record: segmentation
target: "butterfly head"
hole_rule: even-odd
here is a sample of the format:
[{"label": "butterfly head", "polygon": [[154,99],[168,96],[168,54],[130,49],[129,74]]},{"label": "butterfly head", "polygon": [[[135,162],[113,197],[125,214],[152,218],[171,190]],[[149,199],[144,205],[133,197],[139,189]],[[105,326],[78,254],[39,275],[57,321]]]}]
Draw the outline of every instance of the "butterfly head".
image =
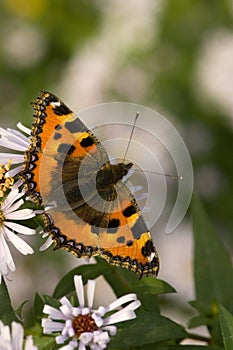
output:
[{"label": "butterfly head", "polygon": [[127,174],[129,170],[133,165],[133,163],[124,163],[112,164],[108,162],[101,167],[97,173],[96,180],[97,187],[104,187],[113,185],[120,181]]}]

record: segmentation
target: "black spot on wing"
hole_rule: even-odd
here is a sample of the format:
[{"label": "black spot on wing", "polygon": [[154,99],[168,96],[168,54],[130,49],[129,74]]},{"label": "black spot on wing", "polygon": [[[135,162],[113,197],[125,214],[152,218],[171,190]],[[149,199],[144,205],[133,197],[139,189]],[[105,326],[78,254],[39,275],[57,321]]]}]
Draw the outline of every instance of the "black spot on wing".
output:
[{"label": "black spot on wing", "polygon": [[69,155],[73,153],[74,152],[76,148],[72,145],[64,143],[63,143],[61,144],[60,144],[57,151],[59,152],[57,153],[65,154],[69,154]]},{"label": "black spot on wing", "polygon": [[130,247],[133,245],[133,241],[131,240],[130,240],[126,242],[126,244],[129,248]]},{"label": "black spot on wing", "polygon": [[62,125],[59,124],[55,126],[55,128],[57,131],[62,129]]},{"label": "black spot on wing", "polygon": [[81,146],[85,148],[88,147],[92,146],[95,142],[93,138],[91,136],[87,136],[85,139],[84,137],[80,143]]},{"label": "black spot on wing", "polygon": [[148,231],[148,230],[144,221],[140,215],[132,228],[131,227],[132,233],[133,235],[135,239],[141,238],[139,237],[144,233]]},{"label": "black spot on wing", "polygon": [[57,140],[61,138],[63,136],[59,133],[57,131],[54,135],[54,140]]},{"label": "black spot on wing", "polygon": [[151,255],[151,253],[155,252],[155,250],[152,240],[148,240],[145,245],[146,246],[142,247],[141,251],[143,255],[144,256],[146,257]]},{"label": "black spot on wing", "polygon": [[[55,114],[60,116],[65,115],[67,115],[73,112],[62,102],[60,102],[60,105],[55,105],[53,106],[53,110]],[[57,104],[57,101],[53,101],[56,102]]]},{"label": "black spot on wing", "polygon": [[130,217],[137,212],[136,208],[132,205],[129,206],[125,209],[123,211],[123,215],[128,218],[129,217]]},{"label": "black spot on wing", "polygon": [[100,230],[100,228],[93,225],[91,225],[91,232],[95,234],[99,234]]},{"label": "black spot on wing", "polygon": [[119,219],[115,219],[115,218],[113,219],[108,222],[107,233],[116,233],[120,224],[120,220]]},{"label": "black spot on wing", "polygon": [[117,242],[120,244],[123,244],[125,241],[125,237],[123,236],[121,236],[117,238]]},{"label": "black spot on wing", "polygon": [[108,226],[108,228],[115,228],[119,227],[120,223],[120,220],[115,218],[113,218],[113,219],[109,221]]},{"label": "black spot on wing", "polygon": [[82,122],[79,118],[76,118],[76,119],[70,122],[66,122],[65,125],[66,129],[67,129],[72,133],[80,132],[84,132],[88,131],[88,129]]}]

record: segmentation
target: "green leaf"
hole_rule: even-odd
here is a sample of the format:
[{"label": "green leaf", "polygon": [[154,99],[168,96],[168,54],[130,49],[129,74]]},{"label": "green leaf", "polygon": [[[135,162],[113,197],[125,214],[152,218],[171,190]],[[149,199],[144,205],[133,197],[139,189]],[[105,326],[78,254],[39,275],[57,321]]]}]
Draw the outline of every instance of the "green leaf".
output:
[{"label": "green leaf", "polygon": [[230,257],[211,224],[199,200],[194,196],[192,203],[194,237],[195,245],[194,267],[195,273],[195,283],[196,295],[198,302],[205,304],[211,309],[217,309],[215,306],[219,303],[226,304],[229,299],[233,297],[233,290],[232,286],[233,280],[233,272]]},{"label": "green leaf", "polygon": [[55,298],[48,295],[44,295],[44,302],[45,300],[44,304],[46,304],[58,309],[61,305],[60,301],[59,301]]},{"label": "green leaf", "polygon": [[107,266],[103,267],[103,265],[99,264],[88,264],[86,265],[82,265],[77,267],[64,276],[57,285],[54,291],[53,296],[56,298],[60,298],[64,296],[73,291],[75,290],[73,281],[74,275],[82,275],[83,283],[86,284],[88,279],[94,279],[101,275],[102,275],[104,268],[107,268]]},{"label": "green leaf", "polygon": [[101,264],[103,266],[109,266],[109,268],[103,269],[103,276],[111,286],[117,296],[121,296],[123,294],[128,293],[133,291],[146,293],[154,295],[158,295],[167,293],[171,293],[175,292],[175,289],[167,283],[154,277],[145,277],[139,280],[136,274],[132,271],[119,267],[110,265],[101,258],[97,258],[98,264]]},{"label": "green leaf", "polygon": [[53,350],[58,349],[58,345],[56,345],[55,340],[55,338],[50,336],[42,335],[44,336],[40,335],[42,336],[33,336],[33,340],[35,345],[41,350]]},{"label": "green leaf", "polygon": [[140,290],[153,295],[159,295],[169,293],[175,293],[176,291],[173,287],[166,282],[157,278],[151,277],[145,277],[136,284],[134,284],[138,291],[140,291]]},{"label": "green leaf", "polygon": [[210,326],[211,324],[211,323],[208,317],[207,316],[200,315],[193,317],[190,321],[189,319],[188,328],[190,329],[198,327],[202,325]]},{"label": "green leaf", "polygon": [[168,342],[158,342],[160,343],[149,344],[138,347],[133,347],[132,350],[168,350],[168,346],[169,346]]},{"label": "green leaf", "polygon": [[34,314],[35,320],[40,320],[43,314],[44,301],[43,300],[38,293],[36,293],[34,301],[34,306],[33,304],[34,310]]},{"label": "green leaf", "polygon": [[206,346],[202,345],[204,346],[198,345],[172,345],[168,347],[167,350],[223,350],[222,348],[215,346]]},{"label": "green leaf", "polygon": [[227,310],[222,306],[220,304],[219,310],[219,314],[220,324],[225,350],[232,350],[233,348],[233,315]]},{"label": "green leaf", "polygon": [[109,349],[113,349],[117,348],[122,349],[127,349],[134,346],[136,347],[160,342],[172,339],[184,339],[187,335],[186,331],[180,325],[165,317],[159,315],[153,312],[138,312],[138,317],[134,320],[129,321],[124,324],[122,322],[122,328],[119,328],[117,333],[109,345]]},{"label": "green leaf", "polygon": [[109,284],[112,288],[117,297],[121,296],[128,293],[132,292],[132,286],[138,283],[140,281],[139,280],[136,274],[132,271],[116,266],[111,265],[109,264],[103,259],[99,257],[95,257],[99,265],[102,266],[103,270],[103,275],[105,279]]},{"label": "green leaf", "polygon": [[0,285],[0,318],[3,322],[6,325],[10,325],[12,321],[18,321],[15,313],[13,307],[12,307],[10,298],[6,284],[4,278],[2,278],[2,281]]},{"label": "green leaf", "polygon": [[172,293],[176,290],[167,283],[163,281],[153,277],[146,277],[148,278],[144,278],[136,283],[132,285],[132,292],[136,293],[138,298],[141,302],[142,304],[142,308],[146,311],[154,311],[158,313],[160,310],[159,301],[158,303],[157,295],[168,293]]},{"label": "green leaf", "polygon": [[28,303],[28,300],[26,300],[20,304],[16,311],[17,316],[21,319],[22,319],[22,311],[25,304]]},{"label": "green leaf", "polygon": [[112,266],[102,260],[104,259],[97,258],[98,264],[104,266],[108,265],[107,268],[103,269],[103,275],[105,279],[111,287],[118,298],[124,294],[135,292],[139,300],[141,301],[144,311],[154,311],[158,313],[160,309],[159,305],[158,300],[155,296],[162,294],[175,292],[175,289],[165,282],[156,278],[152,277],[146,277],[139,280],[136,274],[132,271],[115,266]]}]

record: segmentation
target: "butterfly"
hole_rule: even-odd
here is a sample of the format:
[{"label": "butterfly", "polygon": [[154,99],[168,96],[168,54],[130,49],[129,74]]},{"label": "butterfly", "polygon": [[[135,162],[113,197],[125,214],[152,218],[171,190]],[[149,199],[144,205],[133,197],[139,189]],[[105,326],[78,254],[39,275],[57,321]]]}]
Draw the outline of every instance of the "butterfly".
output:
[{"label": "butterfly", "polygon": [[140,278],[146,276],[156,276],[159,269],[159,258],[150,234],[135,198],[122,180],[132,166],[131,162],[121,162],[117,164],[111,164],[106,150],[97,138],[73,112],[58,98],[50,92],[41,91],[38,97],[32,104],[34,108],[34,121],[32,125],[30,144],[25,154],[24,168],[21,175],[26,185],[27,193],[36,204],[44,206],[46,210],[43,215],[44,223],[44,231],[51,236],[55,244],[55,249],[61,248],[71,252],[79,258],[83,257],[87,258],[98,255],[105,259],[108,263],[126,268],[135,272]]}]

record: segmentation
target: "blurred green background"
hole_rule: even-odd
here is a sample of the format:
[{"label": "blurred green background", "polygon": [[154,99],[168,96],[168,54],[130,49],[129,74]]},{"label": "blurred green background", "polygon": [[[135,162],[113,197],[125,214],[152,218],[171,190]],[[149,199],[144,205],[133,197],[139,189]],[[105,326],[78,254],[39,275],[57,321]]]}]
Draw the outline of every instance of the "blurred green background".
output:
[{"label": "blurred green background", "polygon": [[[233,251],[233,164],[232,159],[233,139],[233,1],[221,0],[133,0],[127,1],[41,0],[5,0],[0,2],[0,111],[1,125],[14,127],[19,120],[29,127],[32,121],[32,109],[29,103],[34,100],[40,90],[48,90],[59,96],[74,110],[85,108],[94,104],[112,101],[122,101],[138,103],[158,110],[175,124],[185,141],[192,158],[195,176],[195,190],[203,200],[209,214],[229,251]],[[51,275],[46,291],[53,288],[52,282],[77,262],[62,251],[53,255],[49,252],[36,253],[34,260],[22,260],[23,265],[21,277],[15,277],[24,292],[27,285],[36,286],[40,289],[40,280]],[[168,282],[174,284],[177,277],[181,282],[180,288],[185,300],[194,297],[187,289],[192,288],[191,273],[189,277],[191,282],[187,285],[186,274],[191,271],[192,257],[188,256],[182,263],[177,270],[171,271],[172,262],[167,264],[170,258],[170,249],[176,256],[176,245],[183,249],[186,243],[192,251],[192,243],[179,234],[179,227],[177,235],[166,237],[166,246],[162,250],[162,266],[164,273],[161,277],[173,276]],[[30,271],[38,275],[38,283],[31,280]],[[48,268],[48,259],[53,260]],[[169,272],[166,276],[166,265]],[[179,284],[174,286],[179,290]]]}]

